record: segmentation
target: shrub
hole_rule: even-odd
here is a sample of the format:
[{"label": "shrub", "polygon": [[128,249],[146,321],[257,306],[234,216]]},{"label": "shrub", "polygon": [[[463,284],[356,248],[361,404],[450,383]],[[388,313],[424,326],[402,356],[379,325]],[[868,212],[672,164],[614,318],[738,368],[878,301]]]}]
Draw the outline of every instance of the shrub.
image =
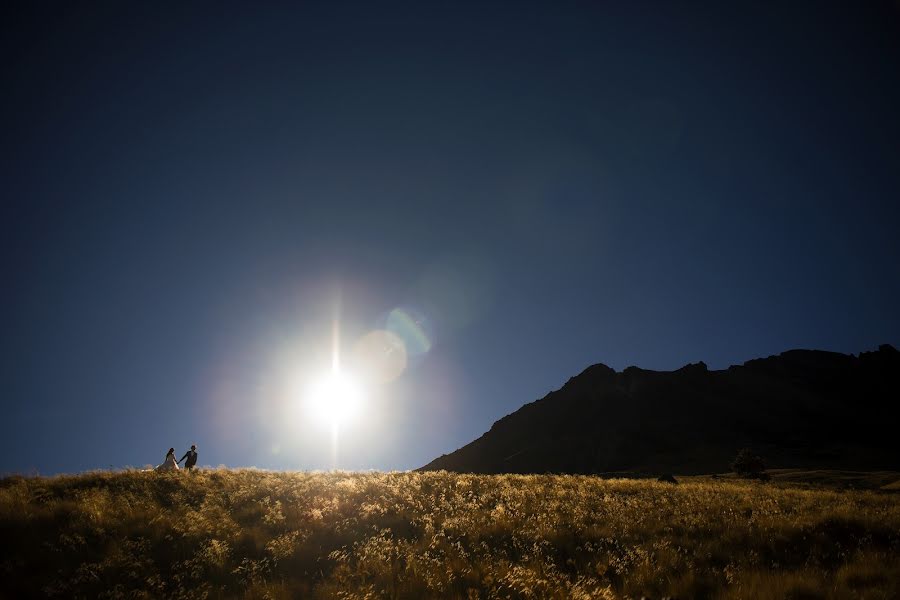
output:
[{"label": "shrub", "polygon": [[769,479],[764,460],[759,456],[755,454],[748,447],[740,450],[731,465],[732,470],[740,477],[754,479]]}]

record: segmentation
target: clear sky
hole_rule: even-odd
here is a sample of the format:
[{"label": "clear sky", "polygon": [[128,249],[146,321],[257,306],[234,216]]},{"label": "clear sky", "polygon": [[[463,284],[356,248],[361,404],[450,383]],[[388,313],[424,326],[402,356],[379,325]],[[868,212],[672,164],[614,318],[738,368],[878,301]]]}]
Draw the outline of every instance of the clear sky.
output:
[{"label": "clear sky", "polygon": [[[670,370],[702,359],[713,369],[798,347],[857,353],[900,340],[900,6],[895,2],[843,3],[508,2],[417,3],[5,2],[0,23],[3,53],[0,344],[0,472],[56,472],[160,463],[170,445],[181,455],[192,442],[199,446],[200,464],[290,468],[415,468],[480,436],[495,420],[554,389],[592,363]],[[365,363],[359,340],[373,330],[388,330],[405,344],[406,366],[388,383],[366,383],[364,411],[340,430],[336,462],[331,453],[331,433],[298,407],[306,381],[330,369],[335,314],[343,364]]]}]

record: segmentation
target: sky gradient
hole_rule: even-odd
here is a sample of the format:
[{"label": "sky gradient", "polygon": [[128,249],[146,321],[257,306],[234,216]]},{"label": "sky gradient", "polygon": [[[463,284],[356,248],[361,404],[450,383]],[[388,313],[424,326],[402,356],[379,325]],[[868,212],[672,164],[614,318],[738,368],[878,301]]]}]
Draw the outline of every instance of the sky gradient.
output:
[{"label": "sky gradient", "polygon": [[[288,469],[409,469],[472,441],[500,417],[560,386],[591,363],[669,370],[702,359],[713,369],[798,347],[854,353],[900,342],[900,5],[888,2],[760,6],[755,3],[397,3],[119,3],[21,3],[2,7],[4,57],[0,336],[0,472],[51,473],[160,463],[170,445],[180,455],[194,442],[202,464]],[[413,315],[422,331],[403,334],[418,353],[392,382],[367,388],[367,412],[341,432],[337,460],[331,455],[330,434],[295,409],[298,383],[329,367],[334,316],[339,319],[341,350],[349,357],[359,338],[386,325],[393,315]]]}]

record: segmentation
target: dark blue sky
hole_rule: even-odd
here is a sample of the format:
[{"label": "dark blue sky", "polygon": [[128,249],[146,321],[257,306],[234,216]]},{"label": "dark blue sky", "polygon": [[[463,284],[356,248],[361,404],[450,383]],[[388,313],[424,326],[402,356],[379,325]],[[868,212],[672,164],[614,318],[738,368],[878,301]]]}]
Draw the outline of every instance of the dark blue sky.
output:
[{"label": "dark blue sky", "polygon": [[0,472],[53,472],[159,463],[169,446],[200,445],[200,464],[294,468],[330,468],[329,435],[291,407],[295,382],[323,368],[330,357],[332,316],[339,301],[342,348],[349,349],[397,308],[419,317],[430,345],[391,383],[369,387],[366,415],[342,433],[337,465],[348,468],[411,469],[473,440],[496,419],[558,387],[591,363],[670,370],[702,359],[715,369],[799,346],[855,353],[900,340],[900,9],[896,3],[786,4],[597,2],[491,3],[168,3],[22,3],[2,8],[3,92],[0,337]]}]

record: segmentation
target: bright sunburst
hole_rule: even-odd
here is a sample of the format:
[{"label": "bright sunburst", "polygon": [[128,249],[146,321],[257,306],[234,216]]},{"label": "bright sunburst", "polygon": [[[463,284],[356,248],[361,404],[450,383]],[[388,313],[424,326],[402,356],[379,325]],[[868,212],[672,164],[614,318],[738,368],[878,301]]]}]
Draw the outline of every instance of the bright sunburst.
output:
[{"label": "bright sunburst", "polygon": [[314,417],[324,425],[336,429],[354,418],[360,411],[363,398],[362,390],[359,384],[347,374],[337,370],[333,370],[312,385],[309,391],[309,404]]}]

